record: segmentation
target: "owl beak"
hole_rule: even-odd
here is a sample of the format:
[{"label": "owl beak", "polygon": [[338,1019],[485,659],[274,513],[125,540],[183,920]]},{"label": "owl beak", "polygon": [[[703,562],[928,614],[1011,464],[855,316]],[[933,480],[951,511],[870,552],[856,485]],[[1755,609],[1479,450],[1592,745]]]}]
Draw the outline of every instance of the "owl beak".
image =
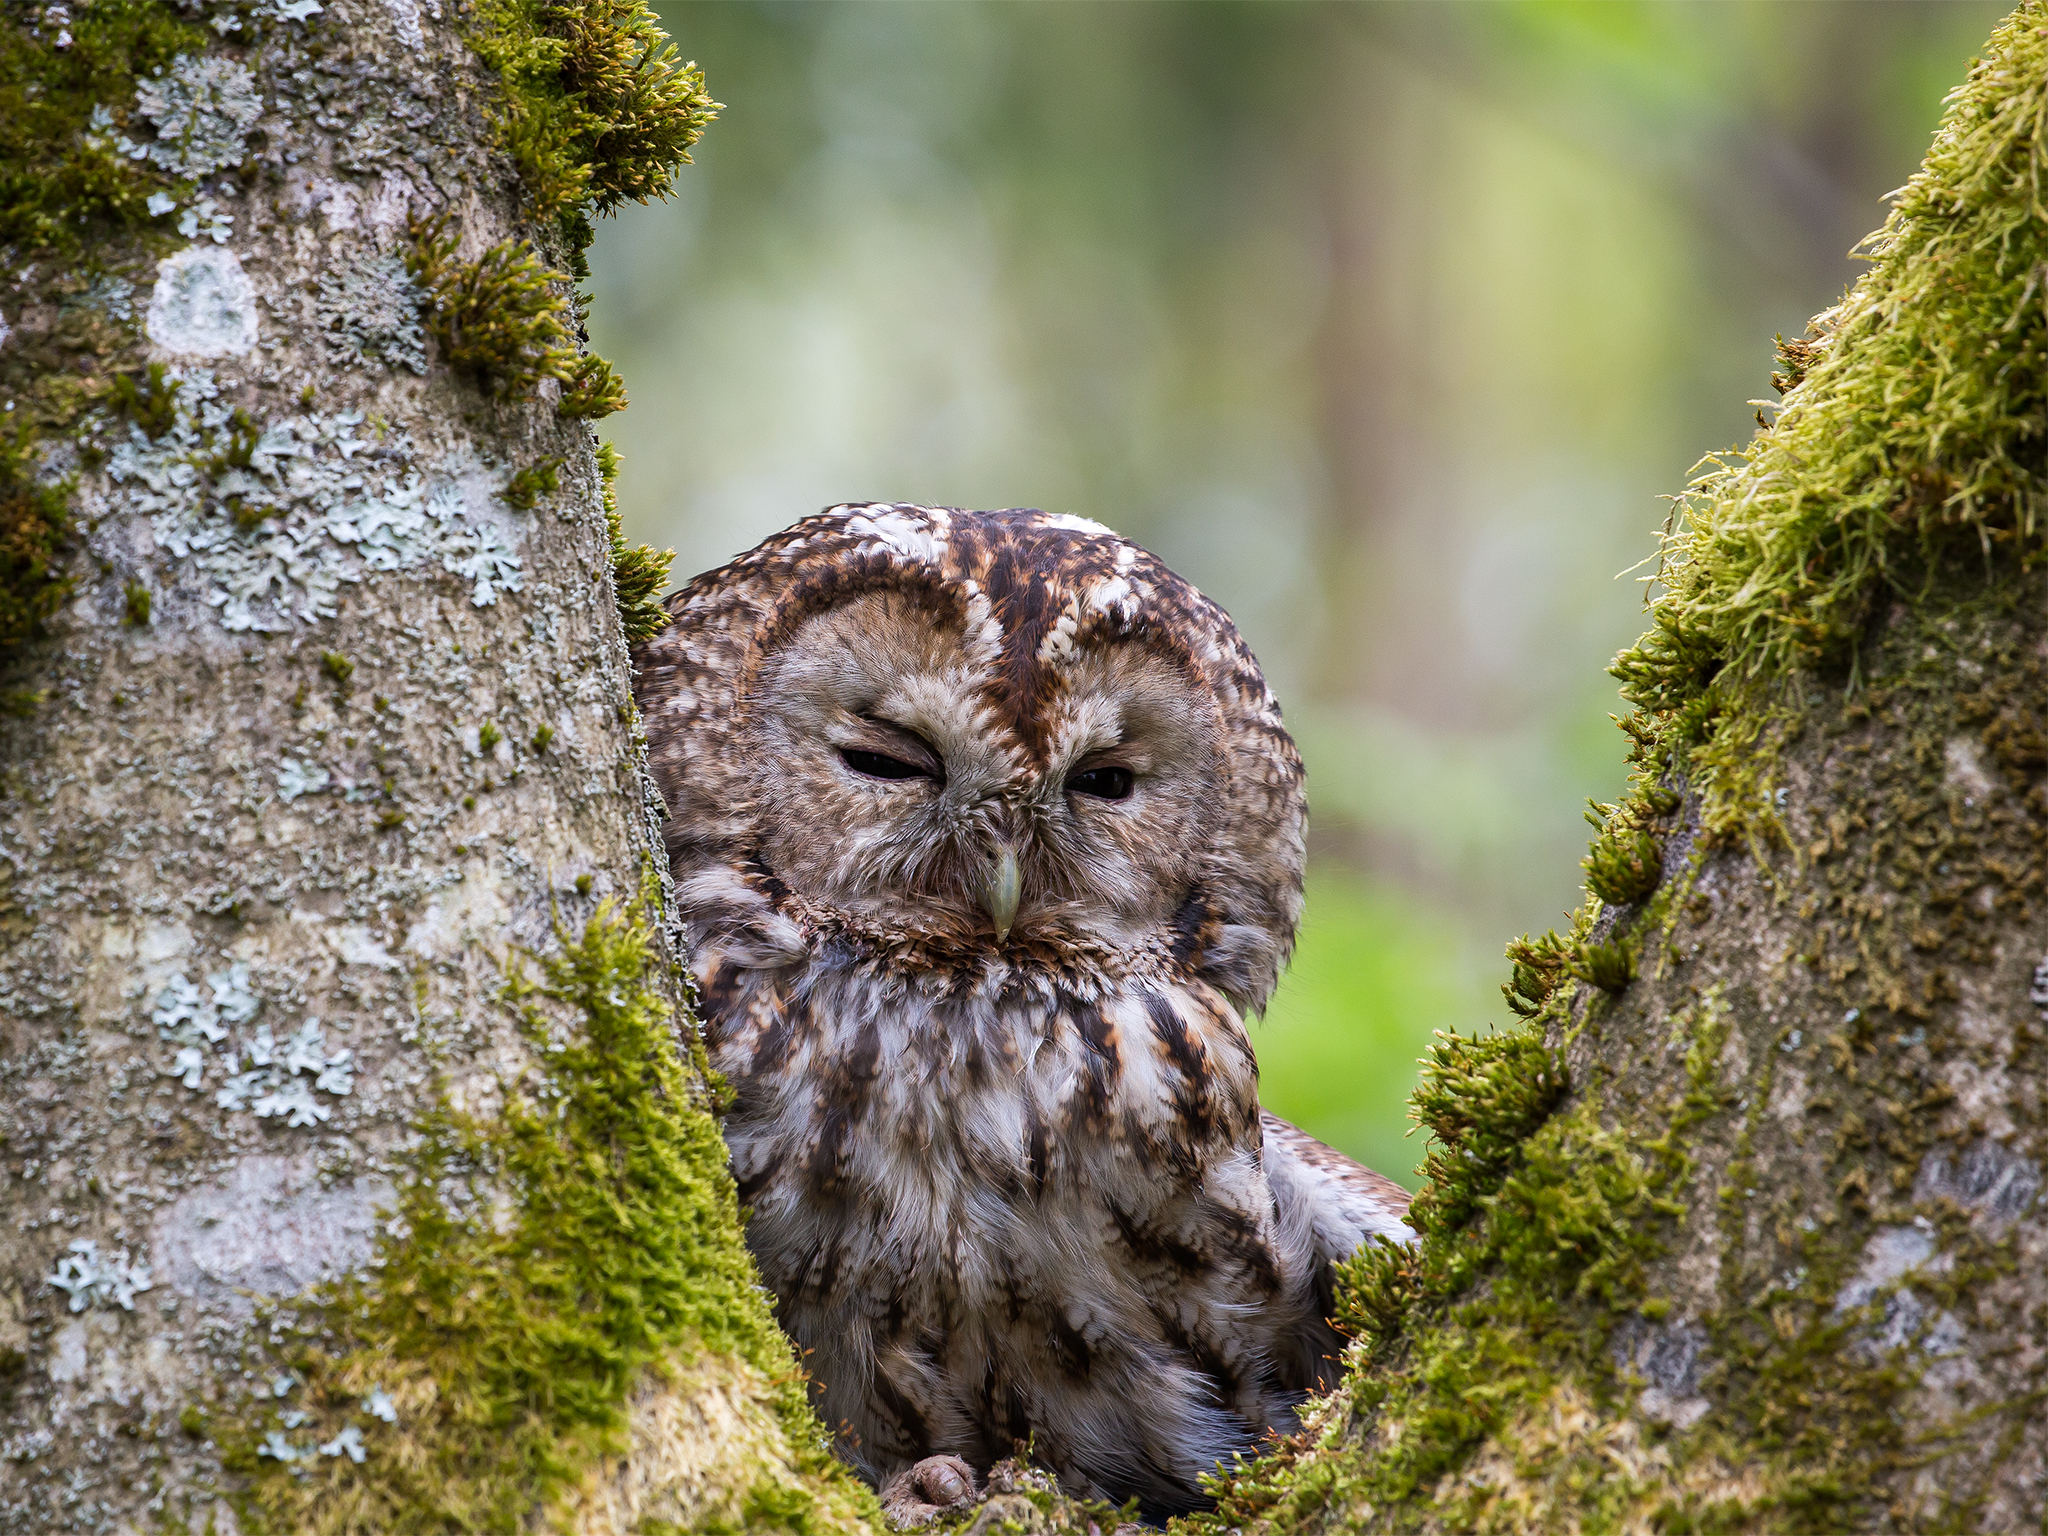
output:
[{"label": "owl beak", "polygon": [[1007,845],[1002,845],[984,873],[981,895],[981,903],[993,922],[998,943],[1003,942],[1011,929],[1020,900],[1021,878],[1015,850]]}]

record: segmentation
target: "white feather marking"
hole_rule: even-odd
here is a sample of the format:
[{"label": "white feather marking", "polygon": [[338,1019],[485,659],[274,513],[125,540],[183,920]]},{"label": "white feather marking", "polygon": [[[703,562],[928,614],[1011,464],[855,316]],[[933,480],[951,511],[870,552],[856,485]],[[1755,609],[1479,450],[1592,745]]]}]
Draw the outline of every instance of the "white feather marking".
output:
[{"label": "white feather marking", "polygon": [[948,528],[944,522],[935,522],[931,515],[919,509],[877,505],[848,517],[845,526],[850,534],[873,542],[908,560],[935,567],[943,564]]},{"label": "white feather marking", "polygon": [[959,584],[966,595],[966,624],[964,638],[978,663],[985,667],[1000,661],[1004,637],[1001,625],[995,617],[992,604],[986,594],[972,578],[963,578]]},{"label": "white feather marking", "polygon": [[1093,612],[1128,618],[1132,607],[1133,586],[1121,574],[1100,579],[1090,584],[1085,595],[1087,607]]},{"label": "white feather marking", "polygon": [[1072,659],[1076,650],[1074,639],[1079,620],[1077,604],[1071,601],[1041,641],[1036,658],[1043,665],[1063,665]]}]

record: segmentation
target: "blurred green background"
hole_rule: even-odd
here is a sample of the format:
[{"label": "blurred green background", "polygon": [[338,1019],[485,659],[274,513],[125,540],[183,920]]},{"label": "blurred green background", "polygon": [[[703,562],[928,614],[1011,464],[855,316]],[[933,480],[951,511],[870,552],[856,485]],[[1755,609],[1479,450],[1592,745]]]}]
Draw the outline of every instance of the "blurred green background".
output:
[{"label": "blurred green background", "polygon": [[663,22],[725,106],[670,203],[623,211],[595,244],[593,344],[624,372],[634,405],[604,425],[626,459],[620,495],[628,537],[678,549],[677,578],[716,565],[797,517],[846,499],[1050,508],[1095,517],[1151,548],[1234,614],[1280,695],[1309,767],[1313,872],[1298,958],[1255,1037],[1269,1106],[1412,1186],[1405,1102],[1432,1031],[1504,1022],[1502,942],[1555,923],[1577,901],[1585,797],[1611,798],[1624,780],[1607,660],[1641,628],[1638,563],[1697,456],[1747,437],[1779,332],[1796,336],[1857,272],[1847,254],[1917,164],[1949,90],[2003,11],[1987,3],[1454,4],[668,4]]}]

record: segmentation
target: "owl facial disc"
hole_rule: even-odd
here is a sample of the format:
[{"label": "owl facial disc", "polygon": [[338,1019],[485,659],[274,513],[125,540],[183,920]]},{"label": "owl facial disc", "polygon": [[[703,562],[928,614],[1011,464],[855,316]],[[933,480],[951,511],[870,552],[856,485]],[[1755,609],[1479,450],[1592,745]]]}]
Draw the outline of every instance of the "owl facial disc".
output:
[{"label": "owl facial disc", "polygon": [[1163,955],[1193,967],[1241,1008],[1261,1008],[1291,945],[1300,906],[1304,816],[1301,764],[1256,663],[1226,615],[1143,550],[1092,522],[1033,511],[983,512],[873,504],[840,506],[797,524],[671,599],[672,624],[638,653],[653,767],[672,814],[665,831],[688,923],[731,936],[732,954],[766,966],[830,940],[964,970],[1154,963]]}]

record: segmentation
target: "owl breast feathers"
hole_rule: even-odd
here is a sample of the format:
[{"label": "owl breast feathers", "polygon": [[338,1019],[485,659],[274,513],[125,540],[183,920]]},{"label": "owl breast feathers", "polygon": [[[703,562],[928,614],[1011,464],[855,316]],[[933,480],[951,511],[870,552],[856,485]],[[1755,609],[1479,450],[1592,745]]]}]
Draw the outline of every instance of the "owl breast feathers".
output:
[{"label": "owl breast feathers", "polygon": [[1293,1423],[1300,1398],[1332,1380],[1342,1341],[1329,1325],[1331,1268],[1372,1232],[1406,1240],[1404,1192],[1259,1108],[1246,1017],[1262,1009],[1290,952],[1302,902],[1305,808],[1301,762],[1255,661],[1226,615],[1150,556],[1095,523],[1041,513],[849,504],[802,521],[672,598],[673,623],[640,651],[638,684],[687,946],[713,1061],[737,1091],[725,1127],[752,1250],[845,1456],[879,1483],[940,1455],[984,1469],[1024,1440],[1071,1492],[1138,1502],[1154,1518],[1201,1505],[1200,1477]]}]

